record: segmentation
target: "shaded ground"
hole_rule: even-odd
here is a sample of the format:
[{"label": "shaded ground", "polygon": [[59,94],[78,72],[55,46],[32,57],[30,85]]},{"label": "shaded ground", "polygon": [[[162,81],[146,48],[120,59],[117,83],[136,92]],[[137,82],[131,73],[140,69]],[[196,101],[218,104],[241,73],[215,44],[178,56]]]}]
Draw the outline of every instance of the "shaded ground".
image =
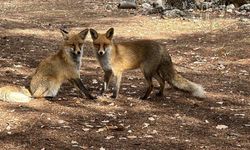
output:
[{"label": "shaded ground", "polygon": [[[154,92],[149,100],[143,101],[138,99],[144,92],[145,85],[143,77],[139,70],[125,72],[119,99],[113,101],[105,97],[100,97],[97,102],[92,102],[80,96],[79,92],[66,82],[59,92],[58,97],[51,101],[40,99],[27,104],[15,104],[0,102],[0,141],[1,149],[118,149],[224,149],[250,149],[250,79],[249,75],[250,69],[250,22],[241,22],[236,18],[232,19],[228,18],[210,19],[208,13],[201,17],[206,19],[168,19],[162,20],[155,17],[140,16],[125,10],[118,10],[114,8],[111,12],[101,1],[75,0],[68,1],[36,0],[2,0],[0,8],[0,69],[0,86],[11,85],[28,85],[30,75],[42,59],[56,52],[62,39],[58,29],[62,25],[77,31],[91,27],[103,32],[111,27],[115,28],[116,41],[123,40],[130,40],[143,38],[157,40],[166,46],[173,59],[179,72],[187,78],[203,85],[207,92],[208,98],[203,100],[196,99],[185,93],[166,87],[164,98],[156,97]],[[96,95],[100,95],[100,91],[103,73],[93,54],[89,36],[86,42],[86,51],[81,72],[83,81]],[[226,125],[227,129],[215,129],[219,125]],[[109,5],[114,5],[111,1]]]}]

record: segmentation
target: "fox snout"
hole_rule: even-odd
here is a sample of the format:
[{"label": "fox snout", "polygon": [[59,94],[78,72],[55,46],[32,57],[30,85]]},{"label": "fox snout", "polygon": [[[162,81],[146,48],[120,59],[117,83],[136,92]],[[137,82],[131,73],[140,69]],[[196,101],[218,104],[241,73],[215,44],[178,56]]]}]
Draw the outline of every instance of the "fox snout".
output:
[{"label": "fox snout", "polygon": [[76,48],[75,50],[75,48],[71,48],[70,50],[72,54],[73,53],[75,55],[81,55],[81,49],[80,48]]},{"label": "fox snout", "polygon": [[104,50],[100,50],[99,49],[98,54],[101,56],[105,54],[105,51]]},{"label": "fox snout", "polygon": [[81,51],[76,51],[76,54],[79,55],[81,54]]}]

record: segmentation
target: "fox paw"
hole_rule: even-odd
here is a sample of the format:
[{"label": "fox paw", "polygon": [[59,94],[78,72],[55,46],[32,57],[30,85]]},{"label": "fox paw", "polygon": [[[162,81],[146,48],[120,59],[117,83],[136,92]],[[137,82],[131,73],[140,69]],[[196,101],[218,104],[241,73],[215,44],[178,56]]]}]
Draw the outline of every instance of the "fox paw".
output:
[{"label": "fox paw", "polygon": [[160,97],[163,96],[163,93],[160,91],[156,93],[156,96]]},{"label": "fox paw", "polygon": [[111,95],[110,97],[114,99],[118,98],[117,97],[117,95]]},{"label": "fox paw", "polygon": [[146,100],[148,98],[145,96],[139,98],[142,100]]},{"label": "fox paw", "polygon": [[92,100],[94,100],[98,98],[95,96],[89,95],[88,98]]}]

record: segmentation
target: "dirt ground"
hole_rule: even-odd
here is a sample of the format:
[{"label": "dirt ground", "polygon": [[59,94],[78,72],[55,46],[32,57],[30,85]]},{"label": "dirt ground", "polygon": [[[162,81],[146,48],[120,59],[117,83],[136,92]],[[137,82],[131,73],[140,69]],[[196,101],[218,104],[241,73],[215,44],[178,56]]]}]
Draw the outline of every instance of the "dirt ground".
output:
[{"label": "dirt ground", "polygon": [[82,96],[71,84],[65,83],[61,88],[57,97],[50,101],[42,99],[37,99],[27,104],[0,102],[0,149],[26,150],[83,149],[95,149],[99,150],[112,149],[145,149],[149,150],[156,149],[176,149],[180,150],[213,149],[229,150],[236,149],[250,149],[250,27],[249,21],[243,21],[237,17],[231,17],[226,14],[215,17],[211,14],[202,13],[199,18],[183,19],[161,19],[157,16],[142,16],[135,10],[117,10],[112,1],[105,5],[103,0],[98,1],[88,0],[1,0],[0,11],[0,86],[11,85],[20,85],[25,86],[29,85],[30,76],[42,59],[57,52],[63,38],[58,29],[63,26],[75,31],[79,31],[86,28],[93,28],[100,32],[104,32],[111,27],[115,27],[115,41],[141,39],[153,39],[165,45],[172,57],[178,71],[187,78],[203,85],[207,93],[207,98],[202,100],[194,98],[190,94],[175,90],[168,86],[164,90],[165,97],[155,97],[158,86],[155,81],[156,88],[147,101],[138,99],[145,91],[145,83],[140,70],[127,71],[124,75],[119,98],[115,101],[109,98],[110,92],[105,96],[100,96],[103,78],[103,73],[93,53],[89,34],[86,42],[81,75],[83,81],[92,92],[99,97],[97,101],[91,101]]}]

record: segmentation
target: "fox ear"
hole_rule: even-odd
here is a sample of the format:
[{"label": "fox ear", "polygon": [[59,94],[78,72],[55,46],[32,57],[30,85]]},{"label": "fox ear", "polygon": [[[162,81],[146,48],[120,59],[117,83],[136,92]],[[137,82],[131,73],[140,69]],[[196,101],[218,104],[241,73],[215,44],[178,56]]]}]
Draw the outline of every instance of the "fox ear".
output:
[{"label": "fox ear", "polygon": [[106,33],[106,37],[111,40],[113,38],[114,32],[114,28],[110,28]]},{"label": "fox ear", "polygon": [[68,40],[69,36],[68,38],[68,34],[69,32],[64,29],[60,28],[60,30],[63,36],[64,40]]},{"label": "fox ear", "polygon": [[85,39],[87,34],[88,34],[89,29],[86,29],[82,31],[78,34],[80,38],[84,40]]},{"label": "fox ear", "polygon": [[98,38],[98,34],[94,29],[90,29],[90,33],[93,40],[96,40]]}]

